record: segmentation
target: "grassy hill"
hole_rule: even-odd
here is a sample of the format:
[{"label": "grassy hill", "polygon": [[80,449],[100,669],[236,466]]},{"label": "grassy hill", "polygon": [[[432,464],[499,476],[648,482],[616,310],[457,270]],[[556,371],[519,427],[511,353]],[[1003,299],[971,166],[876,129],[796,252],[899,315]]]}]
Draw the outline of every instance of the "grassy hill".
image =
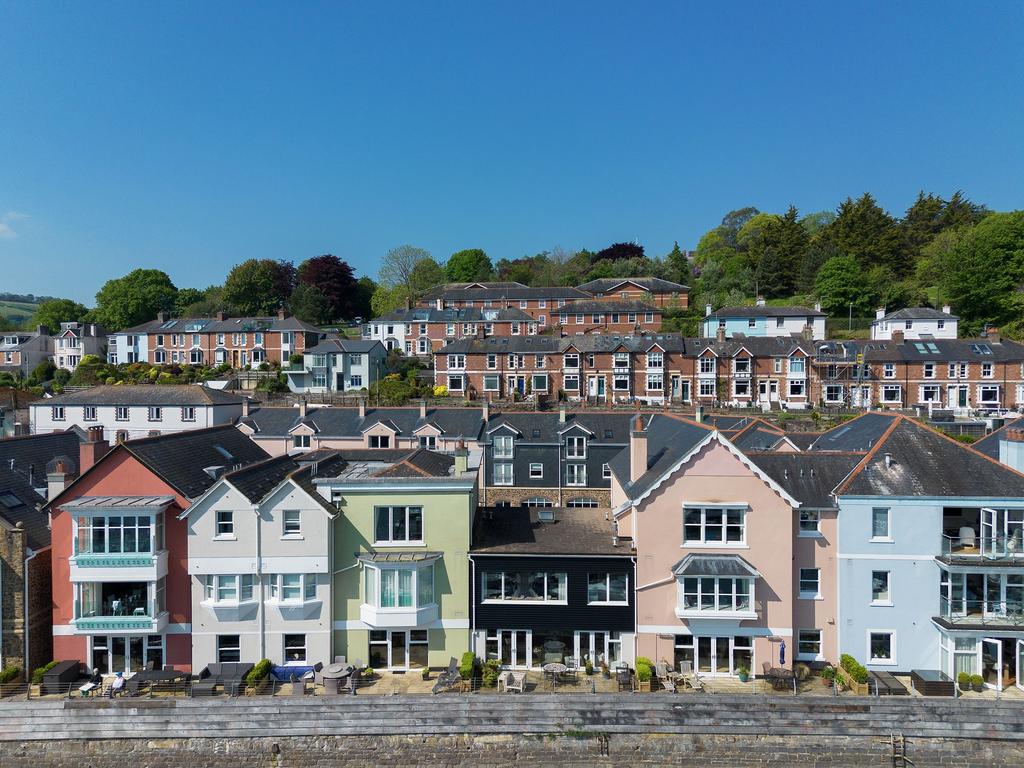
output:
[{"label": "grassy hill", "polygon": [[5,318],[15,325],[24,326],[35,313],[39,303],[34,303],[15,301],[0,300],[0,316]]}]

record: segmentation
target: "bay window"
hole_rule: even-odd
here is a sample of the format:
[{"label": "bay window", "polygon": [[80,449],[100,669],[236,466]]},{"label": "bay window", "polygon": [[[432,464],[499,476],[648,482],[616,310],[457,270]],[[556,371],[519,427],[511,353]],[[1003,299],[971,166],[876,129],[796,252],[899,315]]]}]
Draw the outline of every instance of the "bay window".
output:
[{"label": "bay window", "polygon": [[255,576],[251,574],[234,575],[220,574],[209,574],[204,576],[204,603],[224,603],[231,604],[252,601],[254,597]]},{"label": "bay window", "polygon": [[685,612],[751,612],[752,578],[733,578],[702,576],[700,577],[683,577],[681,587],[681,609]]},{"label": "bay window", "polygon": [[75,554],[151,554],[163,549],[163,522],[162,515],[115,515],[111,516],[80,516],[75,519]]},{"label": "bay window", "polygon": [[392,609],[418,609],[435,603],[434,566],[432,562],[418,567],[383,567],[379,564],[366,562],[364,566],[364,604],[375,608]]},{"label": "bay window", "polygon": [[270,600],[279,603],[300,603],[316,600],[317,574],[269,574]]}]

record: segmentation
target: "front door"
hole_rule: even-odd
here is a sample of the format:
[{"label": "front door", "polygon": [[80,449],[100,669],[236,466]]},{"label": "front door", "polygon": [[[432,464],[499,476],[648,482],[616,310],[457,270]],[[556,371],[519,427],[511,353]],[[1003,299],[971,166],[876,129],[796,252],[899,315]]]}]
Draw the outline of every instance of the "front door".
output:
[{"label": "front door", "polygon": [[764,403],[768,401],[768,380],[763,380],[758,382],[758,399],[759,403]]},{"label": "front door", "polygon": [[594,376],[588,378],[588,395],[602,400],[605,396],[605,386],[606,384],[604,376]]},{"label": "front door", "polygon": [[769,401],[778,401],[779,397],[779,385],[777,380],[769,380]]},{"label": "front door", "polygon": [[1001,639],[983,638],[982,643],[982,669],[981,673],[987,687],[994,688],[998,691],[1002,691],[1003,675],[1003,652]]},{"label": "front door", "polygon": [[671,376],[671,397],[673,401],[679,401],[681,398],[681,378],[678,376]]}]

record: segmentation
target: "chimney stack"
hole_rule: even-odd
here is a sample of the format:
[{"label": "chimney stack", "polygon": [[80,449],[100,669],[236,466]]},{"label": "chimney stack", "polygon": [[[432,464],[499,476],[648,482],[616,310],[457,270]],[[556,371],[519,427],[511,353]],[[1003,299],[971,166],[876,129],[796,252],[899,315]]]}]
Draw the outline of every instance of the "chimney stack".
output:
[{"label": "chimney stack", "polygon": [[642,415],[638,413],[632,420],[630,438],[630,482],[634,482],[647,472],[648,450],[647,436],[644,426]]},{"label": "chimney stack", "polygon": [[366,415],[366,397],[359,397],[359,415],[360,419],[364,419]]},{"label": "chimney stack", "polygon": [[284,306],[280,306],[277,311],[277,319],[282,320],[286,319],[289,316]]},{"label": "chimney stack", "polygon": [[48,472],[46,477],[47,481],[47,500],[53,500],[67,486],[69,482],[74,476],[69,470],[64,460],[58,459],[52,472]]},{"label": "chimney stack", "polygon": [[221,310],[216,313],[216,319],[219,321],[224,321],[228,319],[228,315],[226,311]]},{"label": "chimney stack", "polygon": [[406,296],[404,303],[405,309],[406,311],[410,311],[412,307],[411,297],[410,296]]},{"label": "chimney stack", "polygon": [[901,329],[891,331],[891,338],[894,343],[899,344],[904,343],[905,337],[905,332]]},{"label": "chimney stack", "polygon": [[997,344],[1001,342],[1001,337],[999,329],[996,327],[990,327],[986,329],[986,336],[989,342]]},{"label": "chimney stack", "polygon": [[485,424],[489,423],[489,397],[485,396],[482,404],[482,408],[481,417],[484,423]]},{"label": "chimney stack", "polygon": [[724,343],[726,339],[726,330],[724,326],[719,326],[716,331],[716,341],[719,343]]},{"label": "chimney stack", "polygon": [[425,399],[421,399],[419,403],[419,419],[426,419],[427,415],[427,404]]},{"label": "chimney stack", "polygon": [[876,319],[881,320],[886,314],[886,308],[883,306],[876,309]]},{"label": "chimney stack", "polygon": [[444,301],[443,297],[439,296],[436,300],[435,305],[437,310],[444,310]]},{"label": "chimney stack", "polygon": [[454,469],[456,477],[468,472],[468,450],[463,439],[459,439],[456,444]]},{"label": "chimney stack", "polygon": [[305,419],[307,415],[307,404],[305,398],[301,398],[298,403],[299,409],[299,419]]},{"label": "chimney stack", "polygon": [[942,307],[942,311],[944,314],[951,315],[951,306],[948,304],[944,304]]},{"label": "chimney stack", "polygon": [[758,307],[762,307],[766,306],[766,302],[764,296],[760,295],[756,297],[755,304]]},{"label": "chimney stack", "polygon": [[566,421],[567,413],[565,405],[561,405],[559,409],[559,423],[564,424]]},{"label": "chimney stack", "polygon": [[801,336],[804,341],[809,342],[813,340],[814,335],[814,331],[813,326],[809,325],[805,325],[802,330]]},{"label": "chimney stack", "polygon": [[248,418],[250,414],[250,400],[247,396],[243,398],[242,407],[242,415],[241,413],[243,419]]},{"label": "chimney stack", "polygon": [[705,305],[705,316],[707,317],[711,316],[713,310],[712,305],[709,303]]},{"label": "chimney stack", "polygon": [[695,408],[695,413],[694,420],[699,424],[703,423],[704,414],[704,410],[703,406],[698,404]]},{"label": "chimney stack", "polygon": [[80,444],[79,472],[82,474],[95,464],[108,451],[110,446],[104,438],[104,430],[102,426],[92,426],[87,429],[86,442]]},{"label": "chimney stack", "polygon": [[814,304],[814,308],[816,312],[821,312],[822,310],[822,306],[820,301],[816,301]]},{"label": "chimney stack", "polygon": [[156,317],[157,321],[162,323],[167,322],[170,318],[170,313],[166,311],[158,311]]},{"label": "chimney stack", "polygon": [[1019,472],[1024,472],[1024,428],[1005,428],[999,440],[999,462]]}]

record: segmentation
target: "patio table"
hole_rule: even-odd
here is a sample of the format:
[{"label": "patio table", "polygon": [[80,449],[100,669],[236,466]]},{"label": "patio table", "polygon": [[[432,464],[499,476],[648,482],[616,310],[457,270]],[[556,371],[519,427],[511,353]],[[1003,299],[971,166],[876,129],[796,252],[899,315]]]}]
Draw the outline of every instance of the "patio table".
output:
[{"label": "patio table", "polygon": [[558,662],[553,662],[543,665],[542,669],[546,675],[550,676],[551,680],[552,690],[554,690],[557,677],[567,671],[567,667],[564,663]]},{"label": "patio table", "polygon": [[321,672],[321,677],[325,679],[343,679],[350,676],[354,669],[353,665],[345,663],[333,663],[324,667]]}]

